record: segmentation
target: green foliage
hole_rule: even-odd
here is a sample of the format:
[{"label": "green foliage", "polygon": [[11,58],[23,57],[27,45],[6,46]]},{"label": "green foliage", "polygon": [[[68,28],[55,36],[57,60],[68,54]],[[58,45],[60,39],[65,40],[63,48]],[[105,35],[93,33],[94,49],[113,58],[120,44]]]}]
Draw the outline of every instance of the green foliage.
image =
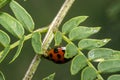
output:
[{"label": "green foliage", "polygon": [[120,75],[118,74],[110,76],[107,80],[119,80],[120,79]]},{"label": "green foliage", "polygon": [[0,8],[1,8],[7,4],[7,3],[11,1],[9,0],[0,0]]},{"label": "green foliage", "polygon": [[[16,53],[13,58],[10,62],[10,63],[14,61],[19,55],[21,51],[25,40],[30,38],[33,36],[31,35],[27,35],[29,36],[25,37],[24,32],[25,34],[24,29],[25,28],[27,28],[28,31],[32,32],[34,28],[34,23],[31,17],[26,10],[22,7],[16,2],[13,0],[11,0],[10,5],[10,7],[14,13],[17,19],[16,19],[7,13],[5,12],[1,12],[0,15],[0,24],[9,32],[16,37],[20,38],[19,39],[19,41],[15,43],[12,44],[14,45],[10,45],[10,38],[7,33],[3,32],[5,31],[0,30],[0,43],[5,47],[3,51],[0,52],[0,62],[2,62],[7,55],[11,49],[17,46],[18,46],[18,48],[16,52]],[[24,26],[24,28],[22,27]]]},{"label": "green foliage", "polygon": [[86,20],[88,16],[80,16],[73,18],[66,22],[62,27],[62,32],[65,34],[69,32],[74,28],[76,27],[81,23]]},{"label": "green foliage", "polygon": [[87,61],[85,57],[82,55],[78,55],[74,57],[71,64],[71,68],[70,71],[71,69],[71,74],[74,75],[76,74],[87,65]]},{"label": "green foliage", "polygon": [[5,80],[5,78],[2,72],[0,70],[0,80]]},{"label": "green foliage", "polygon": [[5,31],[0,30],[0,43],[5,47],[7,47],[10,43],[10,37],[6,34],[8,33],[3,32]]},{"label": "green foliage", "polygon": [[97,76],[97,74],[95,70],[91,67],[86,67],[82,72],[81,80],[95,80],[95,79]]},{"label": "green foliage", "polygon": [[55,38],[54,36],[55,42],[55,46],[59,46],[61,44],[62,40],[62,36],[61,32],[57,31],[55,34]]},{"label": "green foliage", "polygon": [[0,52],[0,64],[2,62],[9,52],[10,50],[10,46],[8,44],[7,48],[6,46],[2,52]]},{"label": "green foliage", "polygon": [[100,29],[100,27],[90,27],[78,26],[80,27],[73,28],[69,34],[69,39],[72,40],[77,40],[86,38],[92,35],[93,34],[97,33]]},{"label": "green foliage", "polygon": [[24,41],[24,35],[20,40],[18,45],[18,49],[17,49],[16,53],[13,58],[10,62],[10,63],[14,61],[19,55],[22,49]]},{"label": "green foliage", "polygon": [[43,80],[54,80],[55,73],[52,73],[52,74],[42,79]]},{"label": "green foliage", "polygon": [[31,17],[25,9],[16,2],[13,0],[10,2],[10,7],[14,13],[16,17],[21,23],[25,29],[31,32],[33,31],[34,27],[34,23]]},{"label": "green foliage", "polygon": [[98,70],[102,73],[111,73],[120,71],[120,60],[105,60],[107,61],[103,61],[98,64]]},{"label": "green foliage", "polygon": [[91,50],[92,49],[101,47],[108,43],[110,40],[111,39],[104,39],[100,40],[96,39],[83,39],[79,41],[78,46],[78,47],[82,49],[86,49]]},{"label": "green foliage", "polygon": [[88,52],[88,58],[93,61],[100,62],[106,60],[119,59],[120,59],[120,51],[113,50],[108,48],[95,48],[97,49],[92,49],[92,50]]},{"label": "green foliage", "polygon": [[[75,75],[81,71],[81,80],[92,80],[96,79],[100,80],[104,80],[101,74],[104,73],[114,73],[120,71],[120,51],[115,50],[107,48],[100,48],[107,44],[107,43],[111,40],[106,38],[104,39],[93,39],[89,37],[99,32],[100,28],[101,27],[92,27],[80,26],[82,22],[84,22],[87,18],[87,16],[78,16],[69,20],[65,23],[64,23],[62,27],[62,31],[55,31],[54,39],[55,41],[55,46],[60,46],[60,45],[62,42],[63,39],[66,44],[66,48],[64,57],[68,59],[72,59],[72,61],[70,67],[70,71],[72,75]],[[32,46],[35,53],[40,55],[44,55],[42,47],[42,43],[41,36],[43,36],[42,33],[47,31],[47,29],[45,28],[41,28],[34,31],[34,22],[32,18],[26,10],[19,4],[16,1],[12,0],[11,1],[9,5],[15,16],[15,18],[7,13],[5,12],[0,12],[0,24],[10,33],[19,39],[17,42],[10,44],[11,43],[10,36],[5,31],[1,30],[0,31],[0,43],[4,48],[0,53],[0,62],[2,62],[8,54],[10,50],[18,46],[18,48],[13,58],[10,62],[11,63],[16,60],[19,56],[20,54],[25,41],[29,39],[31,39]],[[120,76],[120,75],[113,75],[109,77],[108,80],[118,80],[118,79]],[[55,73],[52,74],[42,80],[53,80],[55,75]],[[0,0],[1,1],[0,6],[0,8],[4,6],[7,2],[6,0]],[[1,73],[0,79],[3,80],[4,80],[3,74]],[[98,65],[95,66],[92,62],[98,62]],[[85,52],[89,54],[84,54],[86,53],[82,50],[86,50],[89,52]],[[25,36],[25,32],[30,33],[26,35]],[[25,28],[26,30],[23,29]]]},{"label": "green foliage", "polygon": [[34,34],[33,32],[32,39],[32,44],[34,51],[38,54],[43,54],[42,49],[41,34],[39,32],[35,32]]},{"label": "green foliage", "polygon": [[[73,60],[72,61],[70,70],[72,75],[74,75],[78,73],[80,71],[82,71],[81,80],[92,80],[96,79],[103,80],[103,78],[100,73],[111,73],[119,71],[119,65],[114,65],[119,63],[120,56],[119,58],[120,51],[113,50],[108,48],[99,48],[107,44],[110,40],[111,39],[92,39],[87,37],[91,36],[96,33],[100,30],[100,27],[91,27],[79,26],[76,22],[76,26],[74,28],[70,25],[75,21],[70,21],[75,19],[73,18],[64,24],[64,28],[63,26],[62,29],[65,28],[63,32],[63,38],[68,44],[66,45],[65,58],[72,58],[74,56]],[[95,62],[99,62],[98,66],[97,64],[98,69],[97,70],[91,62],[91,61]],[[89,51],[88,52],[88,57],[82,52],[81,51],[84,50],[91,50]],[[78,47],[77,47],[74,42],[80,41],[78,43]],[[68,37],[64,34],[67,33],[68,35]],[[78,19],[78,21],[80,20],[76,17],[74,18]],[[69,25],[69,29],[67,29],[68,27]],[[70,22],[69,23],[69,24],[66,23]],[[111,61],[112,63],[112,64],[110,63]],[[85,67],[86,65],[86,69]],[[84,19],[83,20],[84,22]]]},{"label": "green foliage", "polygon": [[64,57],[67,58],[71,58],[77,54],[78,52],[77,47],[73,44],[69,43],[71,44],[67,44],[65,53]]},{"label": "green foliage", "polygon": [[12,34],[17,37],[20,38],[24,35],[24,30],[22,24],[14,18],[7,13],[3,12],[1,12],[0,15],[0,24],[7,30]]}]

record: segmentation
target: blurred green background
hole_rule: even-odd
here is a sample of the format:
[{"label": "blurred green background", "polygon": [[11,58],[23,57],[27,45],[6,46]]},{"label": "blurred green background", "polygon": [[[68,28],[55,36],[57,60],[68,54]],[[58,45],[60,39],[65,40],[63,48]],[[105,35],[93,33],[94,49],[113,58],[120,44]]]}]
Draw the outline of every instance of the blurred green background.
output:
[{"label": "blurred green background", "polygon": [[[66,21],[73,17],[83,15],[89,16],[89,18],[81,25],[90,26],[101,26],[102,28],[100,32],[93,36],[95,38],[101,39],[104,38],[109,38],[113,39],[104,47],[108,47],[116,50],[120,50],[120,42],[119,44],[120,38],[120,0],[76,0],[74,4],[70,10],[69,11],[62,24]],[[35,25],[36,29],[50,24],[50,23],[53,19],[59,10],[61,6],[65,0],[29,0],[25,2],[22,0],[17,0],[31,15],[32,16],[35,23]],[[29,40],[25,42],[23,49],[20,55],[14,63],[8,64],[8,63],[12,58],[17,48],[13,49],[6,58],[5,61],[0,64],[0,69],[4,74],[6,78],[6,80],[22,80],[23,77],[27,69],[35,54],[31,46],[31,41]],[[69,69],[70,69],[70,62],[69,62],[65,64],[56,64],[49,61],[45,59],[42,59],[42,60],[33,79],[34,80],[42,80],[42,78],[47,76],[52,73],[56,72],[55,80],[80,80],[80,73],[74,76],[71,76]],[[10,9],[8,4],[6,7],[2,8],[2,11],[5,11],[13,15],[12,11]],[[12,42],[16,41],[16,39],[12,38]],[[1,26],[0,29],[3,29]]]}]

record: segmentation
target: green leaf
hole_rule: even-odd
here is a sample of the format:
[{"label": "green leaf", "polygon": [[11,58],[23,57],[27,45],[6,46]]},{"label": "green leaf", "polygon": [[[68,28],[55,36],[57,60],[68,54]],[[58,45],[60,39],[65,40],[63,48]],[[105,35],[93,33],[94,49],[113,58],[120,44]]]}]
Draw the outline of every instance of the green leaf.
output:
[{"label": "green leaf", "polygon": [[4,74],[0,71],[0,80],[5,80]]},{"label": "green leaf", "polygon": [[57,31],[55,34],[55,38],[54,36],[55,42],[55,46],[57,46],[61,44],[62,40],[62,36],[61,32]]},{"label": "green leaf", "polygon": [[98,68],[99,72],[104,73],[111,73],[120,71],[120,60],[108,60],[106,61],[101,62],[98,64]]},{"label": "green leaf", "polygon": [[111,49],[105,48],[97,48],[95,49],[94,49],[88,52],[88,57],[91,61],[92,60],[96,62],[100,62],[106,60],[119,59],[120,59],[120,51],[116,51]]},{"label": "green leaf", "polygon": [[20,39],[19,43],[18,48],[16,52],[16,53],[13,58],[9,63],[12,63],[19,55],[22,49],[24,41],[24,36]]},{"label": "green leaf", "polygon": [[5,31],[0,30],[0,43],[5,47],[7,47],[10,43],[10,37],[6,34],[8,33],[3,32]]},{"label": "green leaf", "polygon": [[88,50],[101,47],[108,43],[110,40],[111,39],[104,39],[100,40],[96,39],[83,39],[79,41],[78,46],[80,49],[87,49]]},{"label": "green leaf", "polygon": [[120,61],[120,51],[118,51],[114,50],[112,55],[110,59],[109,57],[109,60],[114,59],[119,59]]},{"label": "green leaf", "polygon": [[95,79],[97,76],[97,74],[95,70],[91,67],[86,67],[82,72],[81,80],[95,80]]},{"label": "green leaf", "polygon": [[21,22],[25,29],[31,32],[33,31],[34,27],[34,23],[32,18],[26,10],[20,5],[15,1],[13,0],[10,2],[10,7],[14,13],[17,19]]},{"label": "green leaf", "polygon": [[89,27],[79,26],[81,27],[77,27],[73,29],[72,30],[69,34],[69,38],[72,40],[74,40],[86,38],[96,33],[100,30],[100,27]]},{"label": "green leaf", "polygon": [[76,74],[87,65],[87,62],[84,56],[82,55],[78,55],[74,57],[71,64],[71,74],[74,75]]},{"label": "green leaf", "polygon": [[0,0],[0,8],[1,8],[7,4],[10,0]]},{"label": "green leaf", "polygon": [[16,37],[21,38],[24,34],[24,29],[22,25],[19,23],[21,22],[19,22],[14,18],[8,14],[3,12],[1,13],[0,14],[0,24],[7,30],[12,34],[15,36],[18,36]]},{"label": "green leaf", "polygon": [[10,50],[10,46],[9,45],[6,47],[5,48],[1,53],[0,51],[0,64],[2,62],[7,55]]},{"label": "green leaf", "polygon": [[88,16],[77,16],[79,17],[75,17],[66,22],[62,27],[62,32],[65,34],[69,32],[74,28],[78,26],[78,25],[86,20]]},{"label": "green leaf", "polygon": [[107,80],[120,80],[120,75],[118,74],[110,76]]},{"label": "green leaf", "polygon": [[78,50],[76,46],[74,44],[70,43],[71,44],[67,44],[65,53],[64,57],[67,58],[71,58],[75,56],[78,52]]},{"label": "green leaf", "polygon": [[33,32],[32,39],[32,44],[34,51],[38,54],[43,54],[42,49],[41,34],[39,32],[35,32],[34,34]]},{"label": "green leaf", "polygon": [[42,79],[43,80],[54,80],[55,73],[54,73],[50,75],[49,76]]}]

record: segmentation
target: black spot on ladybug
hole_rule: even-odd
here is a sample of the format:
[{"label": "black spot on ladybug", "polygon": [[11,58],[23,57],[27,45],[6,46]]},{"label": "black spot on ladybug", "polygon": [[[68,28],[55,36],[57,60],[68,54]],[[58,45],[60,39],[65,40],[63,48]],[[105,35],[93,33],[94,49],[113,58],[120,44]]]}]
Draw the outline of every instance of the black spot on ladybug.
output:
[{"label": "black spot on ladybug", "polygon": [[62,50],[63,53],[65,53],[65,50]]},{"label": "black spot on ladybug", "polygon": [[61,55],[59,54],[57,54],[57,58],[60,59],[61,57]]},{"label": "black spot on ladybug", "polygon": [[64,56],[66,48],[64,47],[56,47],[51,49],[47,52],[48,56],[45,58],[48,59],[56,63],[61,64],[65,63],[71,60],[73,58],[68,59],[64,58]]},{"label": "black spot on ladybug", "polygon": [[58,53],[58,49],[56,48],[54,48],[54,53]]},{"label": "black spot on ladybug", "polygon": [[51,59],[53,56],[51,52],[49,56]]}]

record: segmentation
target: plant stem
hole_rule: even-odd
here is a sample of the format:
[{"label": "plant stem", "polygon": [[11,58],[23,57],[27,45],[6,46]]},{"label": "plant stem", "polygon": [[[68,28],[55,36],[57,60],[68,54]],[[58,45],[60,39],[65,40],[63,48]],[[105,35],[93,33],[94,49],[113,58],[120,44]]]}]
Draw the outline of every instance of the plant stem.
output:
[{"label": "plant stem", "polygon": [[[45,28],[41,28],[34,31],[34,32],[27,35],[26,35],[24,40],[26,41],[27,40],[31,38],[33,33],[35,32],[39,32],[42,33],[47,31],[48,29],[48,27],[43,27]],[[19,45],[19,41],[21,40],[18,40],[18,41],[10,45],[10,49],[12,49]]]},{"label": "plant stem", "polygon": [[49,29],[43,41],[43,49],[46,50],[47,50],[48,47],[52,40],[54,36],[53,32],[58,28],[61,23],[63,19],[67,13],[69,9],[72,5],[75,0],[66,0],[65,2],[59,11],[57,15],[52,22],[49,27]]},{"label": "plant stem", "polygon": [[[46,51],[50,44],[53,39],[54,36],[53,31],[58,28],[65,16],[70,8],[74,2],[76,0],[65,0],[65,1],[58,13],[52,22],[49,26],[48,32],[47,33],[44,39],[42,45],[42,49],[43,47],[44,53]],[[23,79],[24,80],[31,80],[40,62],[41,55],[36,54],[31,63]]]},{"label": "plant stem", "polygon": [[[33,33],[36,32],[41,32],[39,33],[47,32],[48,28],[49,27],[43,27],[45,28],[41,28],[34,31],[34,32],[27,35],[25,37],[24,41],[25,41],[31,38]],[[10,45],[10,50],[14,48],[19,45],[19,41],[21,40],[19,40]],[[4,50],[2,50],[1,52],[2,54]]]}]

